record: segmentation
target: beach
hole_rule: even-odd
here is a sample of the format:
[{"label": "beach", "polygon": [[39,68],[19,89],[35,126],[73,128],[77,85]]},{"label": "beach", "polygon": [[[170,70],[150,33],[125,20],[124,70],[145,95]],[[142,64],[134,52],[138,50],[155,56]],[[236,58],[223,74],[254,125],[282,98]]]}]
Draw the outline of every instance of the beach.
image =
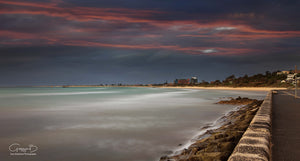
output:
[{"label": "beach", "polygon": [[57,88],[63,87],[64,88],[105,88],[146,88],[168,88],[173,89],[171,88],[178,89],[195,89],[214,90],[224,90],[243,91],[261,91],[280,90],[287,90],[287,88],[277,87],[229,87],[223,86],[213,87],[209,87],[191,86],[160,86],[144,85],[146,86],[140,85],[131,85],[113,86],[109,85],[105,86],[95,85],[70,85],[64,86],[58,85],[60,86],[35,86],[38,87]]},{"label": "beach", "polygon": [[179,88],[188,89],[200,89],[217,90],[230,90],[247,91],[262,91],[279,90],[286,90],[287,88],[270,87],[204,87],[188,86],[173,86],[175,87],[167,86],[163,86],[159,88],[177,88],[181,89]]}]

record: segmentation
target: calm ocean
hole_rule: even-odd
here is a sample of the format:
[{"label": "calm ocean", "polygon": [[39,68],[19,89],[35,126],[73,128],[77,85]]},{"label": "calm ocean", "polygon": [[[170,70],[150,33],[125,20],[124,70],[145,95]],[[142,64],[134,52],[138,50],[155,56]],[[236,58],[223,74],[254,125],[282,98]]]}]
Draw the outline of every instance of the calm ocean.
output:
[{"label": "calm ocean", "polygon": [[203,126],[213,122],[235,107],[230,105],[219,105],[214,103],[224,97],[234,97],[241,96],[245,97],[263,99],[268,92],[207,90],[187,89],[138,88],[116,88],[0,88],[0,160],[7,161],[126,161],[153,161],[173,150],[180,148],[179,144],[185,144],[195,136]]}]

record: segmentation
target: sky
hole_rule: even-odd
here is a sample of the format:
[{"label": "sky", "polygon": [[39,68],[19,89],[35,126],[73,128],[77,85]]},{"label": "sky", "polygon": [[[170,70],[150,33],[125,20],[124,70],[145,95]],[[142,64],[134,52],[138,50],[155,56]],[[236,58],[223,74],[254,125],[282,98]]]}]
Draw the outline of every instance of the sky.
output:
[{"label": "sky", "polygon": [[232,74],[239,76],[246,74],[250,75],[267,71],[288,70],[300,65],[300,23],[299,0],[143,0],[0,0],[0,86],[31,85],[105,84],[120,83],[127,84],[172,82],[175,78],[189,78],[196,75],[199,80],[222,80]]}]

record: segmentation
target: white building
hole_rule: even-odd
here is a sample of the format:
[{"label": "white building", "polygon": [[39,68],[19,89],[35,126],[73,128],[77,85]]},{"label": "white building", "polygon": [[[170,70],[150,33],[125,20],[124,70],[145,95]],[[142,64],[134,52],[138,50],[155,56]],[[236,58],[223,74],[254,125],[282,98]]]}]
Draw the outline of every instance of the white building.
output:
[{"label": "white building", "polygon": [[191,84],[197,84],[198,82],[198,81],[197,77],[192,77],[191,80]]},{"label": "white building", "polygon": [[292,83],[295,79],[296,74],[288,74],[287,77],[286,82]]},{"label": "white building", "polygon": [[290,74],[290,71],[280,71],[282,72],[277,72],[277,75],[285,74],[284,75]]}]

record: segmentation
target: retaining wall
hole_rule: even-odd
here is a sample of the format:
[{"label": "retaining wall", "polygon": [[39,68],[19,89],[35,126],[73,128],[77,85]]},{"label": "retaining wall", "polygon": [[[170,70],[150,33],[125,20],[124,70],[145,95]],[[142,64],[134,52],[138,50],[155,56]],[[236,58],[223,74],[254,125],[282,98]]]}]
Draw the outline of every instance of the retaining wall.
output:
[{"label": "retaining wall", "polygon": [[261,106],[254,117],[245,133],[243,135],[233,152],[229,158],[228,161],[267,161],[271,160],[271,125],[272,103],[272,91],[270,91],[267,95]]}]

